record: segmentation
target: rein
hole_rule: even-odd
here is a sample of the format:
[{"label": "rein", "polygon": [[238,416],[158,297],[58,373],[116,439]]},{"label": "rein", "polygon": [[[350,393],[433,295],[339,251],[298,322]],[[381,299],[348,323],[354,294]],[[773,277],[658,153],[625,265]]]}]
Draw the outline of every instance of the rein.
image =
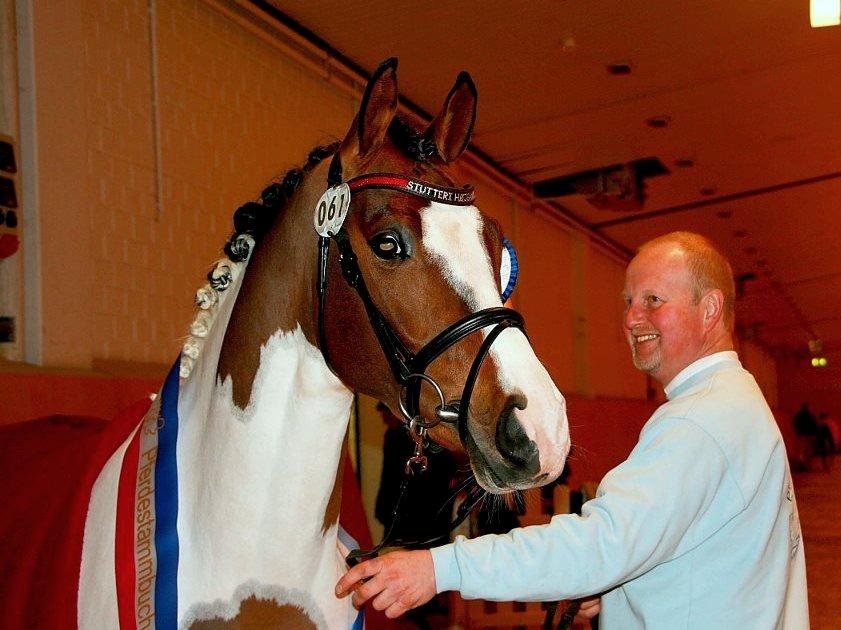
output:
[{"label": "rein", "polygon": [[424,548],[443,541],[448,538],[449,534],[467,518],[475,507],[484,497],[486,492],[478,486],[472,477],[468,477],[455,491],[453,497],[445,502],[439,510],[439,513],[451,503],[460,492],[466,491],[467,495],[456,511],[456,515],[449,523],[446,531],[434,537],[409,541],[394,538],[394,530],[400,518],[401,508],[413,475],[408,472],[404,475],[391,515],[391,520],[389,526],[380,542],[370,550],[355,549],[350,551],[346,558],[347,565],[353,566],[365,560],[377,557],[382,549],[387,547]]}]

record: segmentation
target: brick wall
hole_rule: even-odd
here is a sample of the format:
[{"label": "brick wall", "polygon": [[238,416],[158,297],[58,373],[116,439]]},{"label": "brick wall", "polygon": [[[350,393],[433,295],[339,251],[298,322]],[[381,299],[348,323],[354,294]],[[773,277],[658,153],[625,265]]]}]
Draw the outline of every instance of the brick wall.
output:
[{"label": "brick wall", "polygon": [[[96,294],[90,308],[96,331],[91,343],[92,358],[166,362],[175,354],[192,312],[192,295],[229,234],[233,209],[255,196],[271,178],[300,163],[311,146],[342,134],[353,114],[354,100],[333,92],[328,85],[201,2],[158,2],[156,21],[157,112],[153,111],[152,50],[150,44],[150,18],[145,3],[88,0],[84,3],[86,152],[87,201],[92,209],[90,226]],[[159,146],[163,197],[157,200],[156,141]],[[153,116],[157,115],[161,134],[157,139]]]}]

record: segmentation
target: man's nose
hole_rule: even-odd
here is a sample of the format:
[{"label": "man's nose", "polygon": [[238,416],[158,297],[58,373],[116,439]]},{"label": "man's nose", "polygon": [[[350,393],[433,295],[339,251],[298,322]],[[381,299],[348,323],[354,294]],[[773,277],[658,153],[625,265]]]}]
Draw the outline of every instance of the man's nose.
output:
[{"label": "man's nose", "polygon": [[643,310],[637,305],[631,302],[626,308],[624,319],[624,324],[626,329],[631,330],[636,326],[643,323]]}]

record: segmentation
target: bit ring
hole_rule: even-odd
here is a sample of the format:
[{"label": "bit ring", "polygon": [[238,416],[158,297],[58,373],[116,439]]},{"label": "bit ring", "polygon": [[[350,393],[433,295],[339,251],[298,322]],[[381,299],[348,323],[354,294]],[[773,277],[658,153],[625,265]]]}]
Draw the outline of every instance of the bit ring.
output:
[{"label": "bit ring", "polygon": [[[436,426],[441,420],[440,418],[430,421],[426,421],[419,415],[413,417],[408,411],[404,400],[407,386],[402,386],[398,402],[400,411],[409,423],[413,423],[417,426],[426,429]],[[417,378],[427,382],[434,388],[440,400],[440,404],[437,409],[445,408],[446,402],[442,389],[434,379],[423,373],[413,373],[406,378],[407,382],[414,378]]]}]

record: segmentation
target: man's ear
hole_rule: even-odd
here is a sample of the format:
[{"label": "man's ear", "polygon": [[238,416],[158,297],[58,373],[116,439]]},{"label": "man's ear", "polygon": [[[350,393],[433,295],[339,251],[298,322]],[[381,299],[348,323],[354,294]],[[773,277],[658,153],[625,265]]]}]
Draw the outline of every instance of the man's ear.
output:
[{"label": "man's ear", "polygon": [[723,292],[718,289],[712,289],[702,297],[702,303],[704,310],[704,322],[706,330],[710,330],[723,318],[724,306],[724,299]]}]

